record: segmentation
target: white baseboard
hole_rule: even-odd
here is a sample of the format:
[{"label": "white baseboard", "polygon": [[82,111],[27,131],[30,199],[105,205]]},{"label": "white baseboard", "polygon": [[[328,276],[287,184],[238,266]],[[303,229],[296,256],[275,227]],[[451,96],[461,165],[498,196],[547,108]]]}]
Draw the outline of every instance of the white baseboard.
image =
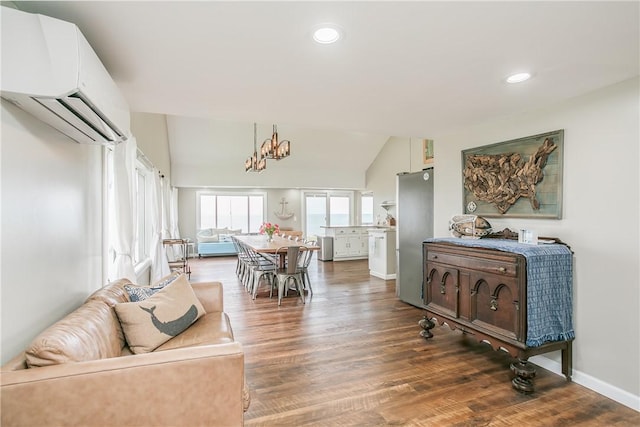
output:
[{"label": "white baseboard", "polygon": [[377,272],[370,270],[370,275],[376,277],[380,278],[384,280],[389,280],[396,279],[396,274],[385,274]]},{"label": "white baseboard", "polygon": [[[640,412],[640,396],[635,395],[577,370],[573,369],[572,377],[572,381],[594,391],[636,411]],[[563,376],[561,363],[543,356],[534,356],[529,359],[530,362],[558,375]]]}]

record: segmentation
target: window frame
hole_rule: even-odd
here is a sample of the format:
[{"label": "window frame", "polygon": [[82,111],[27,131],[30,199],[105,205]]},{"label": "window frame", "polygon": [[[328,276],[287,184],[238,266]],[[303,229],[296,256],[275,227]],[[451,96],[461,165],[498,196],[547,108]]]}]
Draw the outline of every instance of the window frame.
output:
[{"label": "window frame", "polygon": [[[360,225],[374,225],[374,215],[375,211],[374,198],[373,192],[364,192],[360,194],[360,209],[359,213],[360,221]],[[364,205],[363,200],[366,198],[371,200],[371,222],[365,221],[364,216],[365,212],[364,211]]]},{"label": "window frame", "polygon": [[[134,241],[132,253],[134,269],[137,271],[140,265],[150,261],[150,255],[151,241],[153,233],[151,221],[151,191],[154,184],[153,179],[153,170],[148,161],[139,153],[136,160],[134,179],[135,184],[134,187],[135,193],[133,210],[135,223],[134,230]],[[141,195],[139,186],[142,178],[145,186]],[[141,225],[144,230],[139,230]]]},{"label": "window frame", "polygon": [[[218,209],[218,202],[217,197],[247,197],[247,223],[242,228],[242,233],[257,233],[261,223],[267,220],[267,210],[268,196],[267,192],[261,191],[229,191],[207,190],[198,190],[196,193],[196,230],[198,231],[202,230],[201,205],[201,200],[202,196],[211,196],[216,197],[215,202],[215,209],[214,227],[206,227],[203,229],[210,228],[223,228],[218,226],[218,219],[217,215]],[[252,230],[250,203],[249,198],[258,196],[256,197],[262,197],[262,218],[252,232]]]},{"label": "window frame", "polygon": [[326,202],[325,207],[325,227],[329,227],[332,226],[330,218],[331,216],[331,197],[348,197],[349,201],[349,212],[348,225],[354,225],[354,219],[358,217],[355,213],[355,197],[353,191],[319,190],[313,190],[311,191],[303,191],[302,198],[301,208],[304,221],[304,232],[305,236],[314,235],[308,231],[307,208],[307,197],[324,197]]},{"label": "window frame", "polygon": [[[153,177],[153,167],[143,153],[138,150],[136,157],[134,169],[130,178],[133,182],[132,191],[135,193],[131,195],[133,228],[134,235],[131,250],[132,263],[136,275],[151,263],[150,251],[153,234],[151,219],[151,191],[154,184]],[[105,282],[117,279],[111,276],[115,259],[115,250],[113,246],[113,233],[117,232],[115,228],[114,193],[113,183],[114,175],[114,152],[113,147],[105,146],[103,152],[103,264],[103,277]],[[139,177],[144,177],[144,194],[139,194]],[[140,234],[141,224],[143,227],[141,238]]]}]

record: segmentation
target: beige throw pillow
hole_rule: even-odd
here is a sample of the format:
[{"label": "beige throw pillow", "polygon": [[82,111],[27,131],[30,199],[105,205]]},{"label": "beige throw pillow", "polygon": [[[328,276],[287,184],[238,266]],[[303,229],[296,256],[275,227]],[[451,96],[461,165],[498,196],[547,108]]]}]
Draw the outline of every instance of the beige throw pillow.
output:
[{"label": "beige throw pillow", "polygon": [[132,352],[136,354],[151,352],[159,346],[185,330],[200,317],[205,314],[205,310],[195,294],[185,275],[183,275],[144,301],[121,303],[114,306],[127,342]]}]

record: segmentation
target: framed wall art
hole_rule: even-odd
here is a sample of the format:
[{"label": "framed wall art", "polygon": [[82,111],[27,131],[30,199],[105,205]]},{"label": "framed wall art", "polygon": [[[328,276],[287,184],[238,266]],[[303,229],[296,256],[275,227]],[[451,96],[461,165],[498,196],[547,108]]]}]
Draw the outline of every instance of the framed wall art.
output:
[{"label": "framed wall art", "polygon": [[463,199],[463,213],[491,217],[509,217],[561,219],[562,209],[563,129],[551,132],[469,149],[462,151]]},{"label": "framed wall art", "polygon": [[425,139],[423,139],[423,162],[425,165],[429,165],[433,164],[434,157],[433,148],[433,140]]}]

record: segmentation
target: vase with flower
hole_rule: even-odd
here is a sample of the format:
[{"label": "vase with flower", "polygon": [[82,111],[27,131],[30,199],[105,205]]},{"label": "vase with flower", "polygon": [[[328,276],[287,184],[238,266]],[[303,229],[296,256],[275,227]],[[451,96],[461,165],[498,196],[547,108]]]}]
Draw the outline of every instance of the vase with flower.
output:
[{"label": "vase with flower", "polygon": [[280,232],[279,225],[268,222],[266,222],[261,225],[260,229],[260,233],[262,234],[266,234],[268,236],[267,239],[269,242],[273,241],[273,235]]}]

